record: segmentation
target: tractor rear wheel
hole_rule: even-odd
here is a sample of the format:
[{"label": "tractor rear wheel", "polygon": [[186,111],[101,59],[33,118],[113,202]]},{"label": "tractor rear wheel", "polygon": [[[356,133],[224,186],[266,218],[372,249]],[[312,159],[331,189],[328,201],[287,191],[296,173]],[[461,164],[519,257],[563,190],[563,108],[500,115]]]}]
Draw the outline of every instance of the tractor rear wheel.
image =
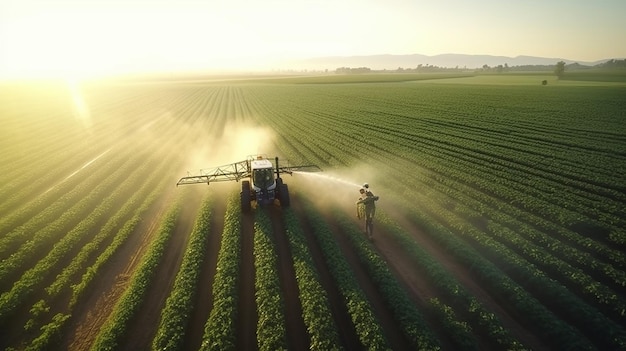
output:
[{"label": "tractor rear wheel", "polygon": [[250,182],[248,181],[242,181],[241,202],[241,209],[243,213],[249,213],[251,210],[251,193]]},{"label": "tractor rear wheel", "polygon": [[281,207],[288,207],[290,204],[290,200],[288,188],[287,184],[280,184],[279,193],[279,199]]}]

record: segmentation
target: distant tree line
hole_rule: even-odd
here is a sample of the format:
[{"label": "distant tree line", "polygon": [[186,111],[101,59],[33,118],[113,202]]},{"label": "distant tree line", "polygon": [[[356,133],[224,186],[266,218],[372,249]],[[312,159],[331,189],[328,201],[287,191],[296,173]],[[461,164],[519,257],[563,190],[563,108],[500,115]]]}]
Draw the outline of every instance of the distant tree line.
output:
[{"label": "distant tree line", "polygon": [[341,74],[358,74],[374,72],[399,73],[421,73],[444,72],[448,72],[467,71],[467,68],[459,68],[458,66],[454,68],[441,67],[427,64],[425,65],[420,64],[414,68],[407,68],[399,67],[394,70],[388,70],[386,69],[382,70],[374,71],[367,67],[352,68],[348,67],[341,67],[336,69],[334,73]]},{"label": "distant tree line", "polygon": [[606,68],[626,68],[626,59],[612,59],[608,61],[595,66],[597,67]]},{"label": "distant tree line", "polygon": [[[569,71],[590,69],[595,68],[613,69],[620,68],[626,68],[626,59],[611,59],[611,60],[592,66],[582,65],[578,63],[567,64],[563,61],[556,62],[556,65],[528,65],[510,66],[506,63],[492,67],[486,64],[479,68],[470,70],[474,71],[496,73],[513,72],[536,71],[553,71],[557,76],[561,76],[566,69]],[[341,67],[336,69],[334,73],[341,74],[360,74],[374,72],[420,73],[447,72],[467,72],[469,69],[457,66],[453,68],[426,64],[427,65],[420,64],[412,68],[407,68],[399,67],[394,70],[389,70],[373,71],[367,67],[349,68],[351,67]]]},{"label": "distant tree line", "polygon": [[336,73],[339,74],[357,74],[370,73],[371,69],[367,67],[352,68],[348,67],[341,67],[336,69]]}]

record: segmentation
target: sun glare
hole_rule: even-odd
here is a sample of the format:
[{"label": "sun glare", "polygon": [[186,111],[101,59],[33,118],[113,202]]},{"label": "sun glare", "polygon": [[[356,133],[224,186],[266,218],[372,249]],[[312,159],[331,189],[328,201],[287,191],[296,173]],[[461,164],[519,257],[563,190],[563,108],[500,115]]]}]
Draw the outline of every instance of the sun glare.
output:
[{"label": "sun glare", "polygon": [[[270,8],[261,5],[245,3],[245,8],[231,4],[195,3],[191,6],[180,6],[167,2],[157,2],[148,6],[143,2],[131,2],[123,6],[101,2],[55,2],[56,6],[45,2],[37,2],[37,7],[15,3],[13,13],[0,15],[0,37],[3,52],[0,56],[0,78],[17,77],[79,79],[129,73],[187,71],[211,69],[274,69],[276,63],[288,57],[312,57],[323,47],[348,55],[350,47],[342,43],[347,35],[357,29],[349,28],[342,33],[335,30],[337,21],[346,22],[342,12],[325,6],[321,9],[309,3]],[[323,16],[327,17],[322,26],[319,21]]]},{"label": "sun glare", "polygon": [[74,79],[107,74],[115,68],[117,52],[113,51],[105,39],[108,34],[104,31],[115,31],[114,27],[107,29],[90,23],[90,18],[80,17],[70,14],[58,14],[54,16],[37,15],[27,18],[16,19],[6,25],[5,52],[2,59],[2,74],[26,76],[63,78]]},{"label": "sun glare", "polygon": [[91,112],[84,99],[81,92],[79,82],[73,79],[69,79],[65,82],[67,82],[68,89],[70,96],[73,109],[76,120],[80,122],[86,130],[90,131],[92,125]]}]

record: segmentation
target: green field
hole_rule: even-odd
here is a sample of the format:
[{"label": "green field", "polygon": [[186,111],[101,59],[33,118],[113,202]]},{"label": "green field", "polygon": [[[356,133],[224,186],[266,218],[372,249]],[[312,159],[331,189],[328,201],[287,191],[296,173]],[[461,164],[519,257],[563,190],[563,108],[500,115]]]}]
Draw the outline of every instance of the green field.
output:
[{"label": "green field", "polygon": [[[349,349],[359,348],[488,349],[626,349],[626,76],[620,73],[590,72],[568,74],[558,81],[552,74],[390,74],[258,77],[200,80],[17,83],[0,84],[0,349],[147,349],[276,348]],[[312,163],[324,169],[320,174],[284,176],[292,195],[291,208],[256,209],[251,216],[239,215],[235,201],[241,185],[234,183],[174,187],[179,178],[203,168],[239,161],[253,154],[277,155],[293,164]],[[359,185],[366,181],[379,197],[375,241],[367,242],[353,213]]]}]

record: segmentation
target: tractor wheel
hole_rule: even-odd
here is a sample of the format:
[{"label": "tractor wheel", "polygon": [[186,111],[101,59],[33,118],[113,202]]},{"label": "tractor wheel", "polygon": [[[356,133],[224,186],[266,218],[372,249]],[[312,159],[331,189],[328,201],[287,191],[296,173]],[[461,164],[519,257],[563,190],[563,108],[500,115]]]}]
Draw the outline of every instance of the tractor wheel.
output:
[{"label": "tractor wheel", "polygon": [[241,200],[241,209],[243,213],[249,213],[251,210],[251,193],[250,182],[248,181],[243,181],[242,183]]},{"label": "tractor wheel", "polygon": [[287,184],[281,184],[280,186],[279,195],[279,199],[281,207],[288,207],[290,204],[290,200],[288,188]]}]

